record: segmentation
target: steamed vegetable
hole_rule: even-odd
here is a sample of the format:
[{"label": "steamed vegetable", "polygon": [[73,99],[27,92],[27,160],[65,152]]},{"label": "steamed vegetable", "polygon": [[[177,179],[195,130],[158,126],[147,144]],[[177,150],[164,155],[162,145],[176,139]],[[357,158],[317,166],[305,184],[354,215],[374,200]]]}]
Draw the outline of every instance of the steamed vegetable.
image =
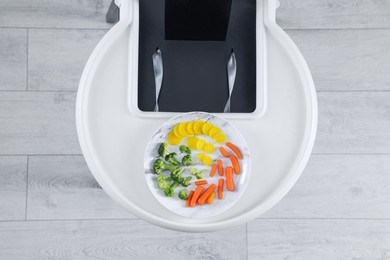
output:
[{"label": "steamed vegetable", "polygon": [[203,179],[203,174],[208,170],[204,170],[198,171],[196,168],[192,167],[191,167],[189,171],[190,171],[190,174],[195,175],[196,178],[199,179]]},{"label": "steamed vegetable", "polygon": [[208,181],[206,180],[198,180],[200,181],[195,181],[196,186],[203,185],[209,184],[208,183]]},{"label": "steamed vegetable", "polygon": [[239,159],[243,159],[243,157],[241,152],[239,148],[233,144],[229,142],[226,142],[226,146],[227,146],[236,154]]},{"label": "steamed vegetable", "polygon": [[191,155],[185,155],[182,159],[182,165],[187,166],[192,165],[194,164],[192,160]]},{"label": "steamed vegetable", "polygon": [[170,185],[170,186],[165,189],[164,190],[165,195],[168,197],[173,197],[174,193],[174,189],[180,184],[178,182],[174,182],[174,183]]},{"label": "steamed vegetable", "polygon": [[217,186],[215,184],[211,184],[201,195],[198,199],[197,201],[199,205],[203,205],[211,194],[212,193],[213,193]]},{"label": "steamed vegetable", "polygon": [[178,197],[183,200],[187,200],[188,196],[187,194],[187,190],[185,189],[183,189],[179,192]]},{"label": "steamed vegetable", "polygon": [[190,202],[190,206],[193,207],[195,206],[199,197],[203,191],[204,190],[204,186],[202,185],[198,186],[197,187],[193,195]]},{"label": "steamed vegetable", "polygon": [[179,182],[182,177],[182,172],[183,174],[184,168],[182,167],[180,168],[175,169],[177,170],[172,171],[170,175],[173,180],[177,182]]},{"label": "steamed vegetable", "polygon": [[165,160],[171,164],[177,166],[181,165],[179,164],[181,163],[177,160],[176,156],[178,155],[174,152],[172,153],[171,153],[165,156]]},{"label": "steamed vegetable", "polygon": [[232,191],[236,188],[234,188],[233,171],[233,167],[229,166],[226,169],[226,186],[228,191]]},{"label": "steamed vegetable", "polygon": [[158,153],[161,157],[165,158],[169,153],[168,147],[168,143],[164,142],[162,143],[161,143],[158,149]]},{"label": "steamed vegetable", "polygon": [[191,176],[187,177],[184,177],[180,179],[180,184],[184,187],[188,187],[190,184],[190,182],[192,178]]},{"label": "steamed vegetable", "polygon": [[218,165],[218,172],[219,176],[223,176],[224,174],[222,161],[220,160],[217,161]]},{"label": "steamed vegetable", "polygon": [[173,180],[171,178],[163,176],[164,175],[160,175],[157,177],[157,181],[158,187],[163,190],[164,190],[170,186],[170,182]]},{"label": "steamed vegetable", "polygon": [[158,159],[154,162],[153,167],[153,169],[156,174],[161,174],[163,170],[174,171],[177,167],[177,166],[170,164],[165,163],[162,159]]},{"label": "steamed vegetable", "polygon": [[189,195],[186,201],[186,207],[190,207],[190,203],[192,199],[194,192],[194,190],[191,190]]},{"label": "steamed vegetable", "polygon": [[179,148],[179,149],[181,153],[185,153],[189,155],[191,154],[191,150],[188,146],[184,145],[181,145]]},{"label": "steamed vegetable", "polygon": [[240,165],[236,156],[234,155],[230,155],[230,159],[232,163],[235,174],[239,174],[240,172]]},{"label": "steamed vegetable", "polygon": [[218,199],[220,199],[220,201],[223,197],[223,193],[224,179],[219,179],[218,184]]}]

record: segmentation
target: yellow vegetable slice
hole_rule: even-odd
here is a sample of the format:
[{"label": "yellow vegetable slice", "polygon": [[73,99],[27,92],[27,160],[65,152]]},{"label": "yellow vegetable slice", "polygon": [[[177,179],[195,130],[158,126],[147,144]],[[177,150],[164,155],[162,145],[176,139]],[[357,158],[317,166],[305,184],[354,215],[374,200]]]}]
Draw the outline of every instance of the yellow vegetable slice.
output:
[{"label": "yellow vegetable slice", "polygon": [[213,139],[216,135],[220,133],[220,129],[217,127],[213,127],[209,132],[209,133],[208,135]]},{"label": "yellow vegetable slice", "polygon": [[218,133],[218,134],[214,136],[213,140],[218,143],[221,144],[221,143],[225,143],[227,139],[226,135],[223,133]]},{"label": "yellow vegetable slice", "polygon": [[197,157],[200,162],[203,162],[203,159],[207,156],[204,154],[198,154],[198,156]]},{"label": "yellow vegetable slice", "polygon": [[188,123],[187,122],[186,128],[186,132],[190,135],[194,135],[195,133],[193,128],[195,121],[193,121]]},{"label": "yellow vegetable slice", "polygon": [[205,145],[206,145],[206,141],[203,139],[199,139],[197,143],[196,148],[197,149],[202,151]]},{"label": "yellow vegetable slice", "polygon": [[179,131],[180,124],[176,124],[173,130],[173,131],[177,138],[178,136],[179,138],[182,137]]},{"label": "yellow vegetable slice", "polygon": [[190,136],[187,140],[187,144],[189,148],[193,149],[197,149],[197,143],[199,139],[200,138],[198,138],[195,136],[191,137]]},{"label": "yellow vegetable slice", "polygon": [[213,162],[212,158],[209,156],[205,156],[203,159],[203,164],[207,166],[211,166]]},{"label": "yellow vegetable slice", "polygon": [[182,138],[181,137],[177,137],[173,131],[171,131],[168,135],[167,139],[169,144],[173,145],[177,145],[181,143],[182,142]]},{"label": "yellow vegetable slice", "polygon": [[179,132],[182,137],[185,137],[189,135],[186,130],[186,127],[187,123],[185,122],[181,123],[179,125]]},{"label": "yellow vegetable slice", "polygon": [[203,147],[203,151],[209,154],[213,153],[215,149],[214,145],[212,143],[208,143]]},{"label": "yellow vegetable slice", "polygon": [[197,135],[201,135],[203,134],[202,130],[203,124],[204,126],[205,122],[201,120],[197,120],[199,121],[195,121],[193,128],[195,132]]},{"label": "yellow vegetable slice", "polygon": [[203,124],[202,128],[202,132],[204,135],[208,135],[210,130],[215,126],[211,123],[207,122],[208,123]]}]

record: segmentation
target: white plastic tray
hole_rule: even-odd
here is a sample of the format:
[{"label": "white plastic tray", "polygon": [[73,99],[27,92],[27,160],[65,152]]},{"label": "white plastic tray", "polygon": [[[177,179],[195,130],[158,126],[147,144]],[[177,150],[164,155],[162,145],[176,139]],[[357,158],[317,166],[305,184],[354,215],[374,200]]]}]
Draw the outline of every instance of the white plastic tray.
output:
[{"label": "white plastic tray", "polygon": [[157,201],[148,188],[143,173],[143,157],[148,142],[156,129],[166,120],[176,113],[164,113],[142,112],[137,108],[137,70],[138,0],[123,0],[118,2],[121,20],[114,26],[100,42],[91,55],[81,78],[77,99],[76,115],[78,135],[83,153],[91,172],[102,187],[110,196],[133,214],[153,224],[175,230],[195,232],[213,231],[244,223],[267,211],[285,196],[300,176],[309,158],[314,142],[317,124],[317,105],[314,84],[309,70],[301,54],[289,37],[275,23],[276,0],[256,0],[259,15],[257,23],[265,47],[263,55],[265,59],[257,62],[264,65],[257,73],[264,73],[264,82],[257,84],[265,87],[259,92],[258,101],[262,102],[261,109],[249,114],[218,114],[234,124],[240,131],[248,143],[252,159],[252,170],[250,183],[239,201],[230,209],[213,217],[198,219],[187,218],[170,212]]}]

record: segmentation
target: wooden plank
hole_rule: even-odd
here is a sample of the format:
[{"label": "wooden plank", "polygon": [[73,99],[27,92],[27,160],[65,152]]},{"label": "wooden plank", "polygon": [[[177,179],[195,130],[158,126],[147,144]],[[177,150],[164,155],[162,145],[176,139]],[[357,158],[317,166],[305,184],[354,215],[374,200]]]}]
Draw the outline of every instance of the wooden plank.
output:
[{"label": "wooden plank", "polygon": [[90,172],[82,156],[30,156],[29,163],[28,198],[27,219],[97,219],[126,218],[136,218],[123,208],[118,205],[106,195],[106,193],[100,188]]},{"label": "wooden plank", "polygon": [[156,227],[139,220],[114,220],[96,221],[44,221],[0,223],[0,236],[3,240],[0,244],[0,256],[4,259],[154,259],[158,260],[173,259],[246,259],[246,233],[245,225],[218,232],[208,233],[189,233],[175,232]]},{"label": "wooden plank", "polygon": [[23,156],[0,156],[0,220],[25,220],[26,198],[26,186],[27,164],[27,157]]},{"label": "wooden plank", "polygon": [[300,220],[258,220],[248,223],[248,249],[249,259],[287,259],[291,260],[310,259],[323,260],[336,259],[386,259],[389,255],[390,233],[390,220],[350,220],[302,219]]},{"label": "wooden plank", "polygon": [[390,90],[390,54],[390,30],[288,30],[287,32],[298,46],[306,60],[313,75],[317,90],[322,91],[352,91],[376,90]]},{"label": "wooden plank", "polygon": [[52,30],[31,29],[29,32],[29,75],[28,86],[29,90],[47,90],[76,91],[78,87],[79,81],[83,70],[89,56],[99,41],[104,35],[107,30],[62,30],[58,29]]},{"label": "wooden plank", "polygon": [[59,93],[19,92],[0,92],[0,154],[6,155],[13,154],[81,154],[81,150],[78,143],[74,118],[76,93]]},{"label": "wooden plank", "polygon": [[36,27],[47,28],[108,28],[112,26],[105,22],[105,15],[111,0],[82,0],[84,1],[72,0],[63,1],[57,0],[46,1],[36,0],[20,0],[16,1],[0,1],[0,27],[25,27],[32,28]]},{"label": "wooden plank", "polygon": [[390,28],[390,6],[387,0],[377,0],[373,1],[359,0],[323,0],[319,1],[307,0],[280,0],[281,5],[277,12],[277,22],[284,28],[304,29],[355,28]]},{"label": "wooden plank", "polygon": [[27,30],[23,29],[6,29],[2,28],[4,29],[0,29],[0,90],[26,90],[27,65]]},{"label": "wooden plank", "polygon": [[313,155],[303,174],[296,184],[284,199],[267,213],[262,216],[264,218],[390,218],[390,209],[389,205],[390,191],[389,187],[390,155]]},{"label": "wooden plank", "polygon": [[329,154],[368,153],[390,153],[390,102],[390,92],[349,92],[327,93],[318,93],[319,109],[319,120],[317,137],[314,149],[314,153],[318,154],[325,153]]}]

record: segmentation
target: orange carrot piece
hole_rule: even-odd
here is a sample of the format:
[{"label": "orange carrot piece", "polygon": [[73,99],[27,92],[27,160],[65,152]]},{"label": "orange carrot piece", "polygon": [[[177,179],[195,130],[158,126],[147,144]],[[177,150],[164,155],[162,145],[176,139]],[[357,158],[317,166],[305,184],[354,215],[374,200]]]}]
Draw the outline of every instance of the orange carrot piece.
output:
[{"label": "orange carrot piece", "polygon": [[230,155],[230,159],[232,163],[234,170],[235,174],[239,174],[240,172],[240,165],[238,160],[236,156],[234,155]]},{"label": "orange carrot piece", "polygon": [[233,167],[229,166],[226,169],[226,182],[227,190],[229,191],[233,191],[234,189],[233,172]]},{"label": "orange carrot piece", "polygon": [[208,181],[206,180],[198,180],[200,181],[195,181],[196,186],[208,184]]},{"label": "orange carrot piece", "polygon": [[217,186],[215,184],[211,184],[205,191],[198,199],[198,201],[197,201],[199,205],[203,205],[206,201],[208,197],[209,197],[211,193],[213,193]]},{"label": "orange carrot piece", "polygon": [[226,146],[227,146],[236,154],[239,159],[243,159],[243,157],[241,152],[239,148],[233,144],[229,142],[226,142]]},{"label": "orange carrot piece", "polygon": [[189,207],[190,206],[190,202],[193,196],[194,192],[195,191],[191,190],[189,195],[186,201],[186,207]]},{"label": "orange carrot piece", "polygon": [[222,155],[227,158],[229,155],[225,148],[223,147],[219,147],[219,150]]},{"label": "orange carrot piece", "polygon": [[211,168],[211,170],[209,176],[212,177],[214,176],[217,168],[217,165],[215,164],[213,164]]},{"label": "orange carrot piece", "polygon": [[212,204],[215,196],[215,192],[212,192],[209,197],[208,197],[206,201],[208,205],[209,204]]},{"label": "orange carrot piece", "polygon": [[219,179],[218,184],[218,199],[220,199],[220,201],[223,197],[223,193],[224,179]]},{"label": "orange carrot piece", "polygon": [[194,193],[190,201],[190,206],[193,207],[195,206],[199,197],[203,191],[204,190],[204,186],[202,185],[198,186],[196,187],[198,188],[196,188]]},{"label": "orange carrot piece", "polygon": [[218,170],[219,176],[223,176],[224,174],[223,169],[223,165],[221,160],[219,160],[217,161],[218,165]]}]

